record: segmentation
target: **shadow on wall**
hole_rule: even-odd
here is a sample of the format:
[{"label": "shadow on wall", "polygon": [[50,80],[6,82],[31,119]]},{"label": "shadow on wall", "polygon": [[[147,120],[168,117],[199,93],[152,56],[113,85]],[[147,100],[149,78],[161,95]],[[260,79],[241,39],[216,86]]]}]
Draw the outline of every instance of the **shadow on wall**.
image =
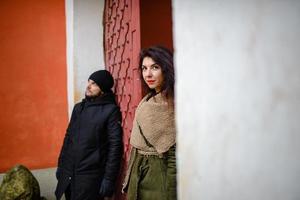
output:
[{"label": "shadow on wall", "polygon": [[[37,180],[39,184],[40,188],[41,196],[45,197],[48,200],[54,200],[56,199],[54,193],[57,182],[55,175],[56,169],[57,168],[47,168],[49,169],[33,170],[31,171],[34,176]],[[6,174],[0,174],[0,183],[2,183],[3,177]]]}]

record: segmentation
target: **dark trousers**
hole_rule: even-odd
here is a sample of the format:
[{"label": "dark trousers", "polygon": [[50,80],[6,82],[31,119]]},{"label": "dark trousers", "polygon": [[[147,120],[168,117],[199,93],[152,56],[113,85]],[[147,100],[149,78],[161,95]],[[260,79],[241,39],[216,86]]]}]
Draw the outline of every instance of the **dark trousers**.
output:
[{"label": "dark trousers", "polygon": [[[64,194],[65,194],[65,199],[67,200],[71,200],[72,194],[71,187],[71,183],[66,190]],[[104,200],[104,198],[100,198],[100,197],[96,199],[94,200]]]},{"label": "dark trousers", "polygon": [[71,200],[71,189],[70,185],[69,185],[65,192],[65,199],[67,200]]}]

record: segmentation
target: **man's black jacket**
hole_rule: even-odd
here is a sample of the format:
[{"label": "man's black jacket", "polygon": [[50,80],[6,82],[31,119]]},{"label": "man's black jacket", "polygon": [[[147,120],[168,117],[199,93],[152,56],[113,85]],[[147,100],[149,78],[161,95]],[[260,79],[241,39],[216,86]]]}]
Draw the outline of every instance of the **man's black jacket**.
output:
[{"label": "man's black jacket", "polygon": [[80,199],[81,196],[91,195],[90,199],[96,199],[100,191],[105,194],[100,195],[107,196],[112,195],[114,184],[119,173],[119,169],[122,155],[122,139],[121,116],[119,107],[115,103],[114,94],[108,93],[91,101],[86,99],[75,105],[72,114],[58,161],[57,177],[58,181],[56,192],[57,199],[59,200],[71,182],[72,199]]}]

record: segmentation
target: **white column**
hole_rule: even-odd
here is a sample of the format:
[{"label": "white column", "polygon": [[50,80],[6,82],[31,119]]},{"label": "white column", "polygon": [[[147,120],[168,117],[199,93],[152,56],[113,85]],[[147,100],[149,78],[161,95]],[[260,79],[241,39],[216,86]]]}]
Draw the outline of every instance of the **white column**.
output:
[{"label": "white column", "polygon": [[66,52],[67,56],[67,82],[68,102],[68,109],[69,119],[71,116],[71,114],[74,103],[74,63],[73,59],[74,57],[73,50],[74,46],[73,41],[74,40],[73,33],[73,26],[74,16],[73,18],[74,13],[73,0],[67,0],[65,1],[66,13],[66,30],[67,38],[66,36],[67,44],[67,48]]},{"label": "white column", "polygon": [[84,98],[84,93],[88,77],[93,72],[100,69],[104,69],[103,38],[103,30],[102,21],[104,5],[104,0],[66,0],[67,18],[67,37],[68,83],[68,90],[69,112],[70,113],[74,104]]}]

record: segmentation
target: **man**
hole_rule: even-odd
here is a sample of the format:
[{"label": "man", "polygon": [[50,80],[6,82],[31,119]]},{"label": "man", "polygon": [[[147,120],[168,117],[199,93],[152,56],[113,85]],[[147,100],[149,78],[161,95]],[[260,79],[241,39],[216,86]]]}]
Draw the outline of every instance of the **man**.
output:
[{"label": "man", "polygon": [[58,161],[58,166],[56,174],[58,181],[55,193],[58,200],[65,193],[66,200],[98,200],[103,198],[112,196],[114,189],[115,182],[119,172],[120,163],[122,155],[122,139],[121,116],[119,108],[116,104],[114,95],[111,89],[114,83],[113,78],[109,72],[105,70],[99,70],[90,75],[85,93],[85,98],[74,106],[70,122],[67,129],[60,155]]}]

